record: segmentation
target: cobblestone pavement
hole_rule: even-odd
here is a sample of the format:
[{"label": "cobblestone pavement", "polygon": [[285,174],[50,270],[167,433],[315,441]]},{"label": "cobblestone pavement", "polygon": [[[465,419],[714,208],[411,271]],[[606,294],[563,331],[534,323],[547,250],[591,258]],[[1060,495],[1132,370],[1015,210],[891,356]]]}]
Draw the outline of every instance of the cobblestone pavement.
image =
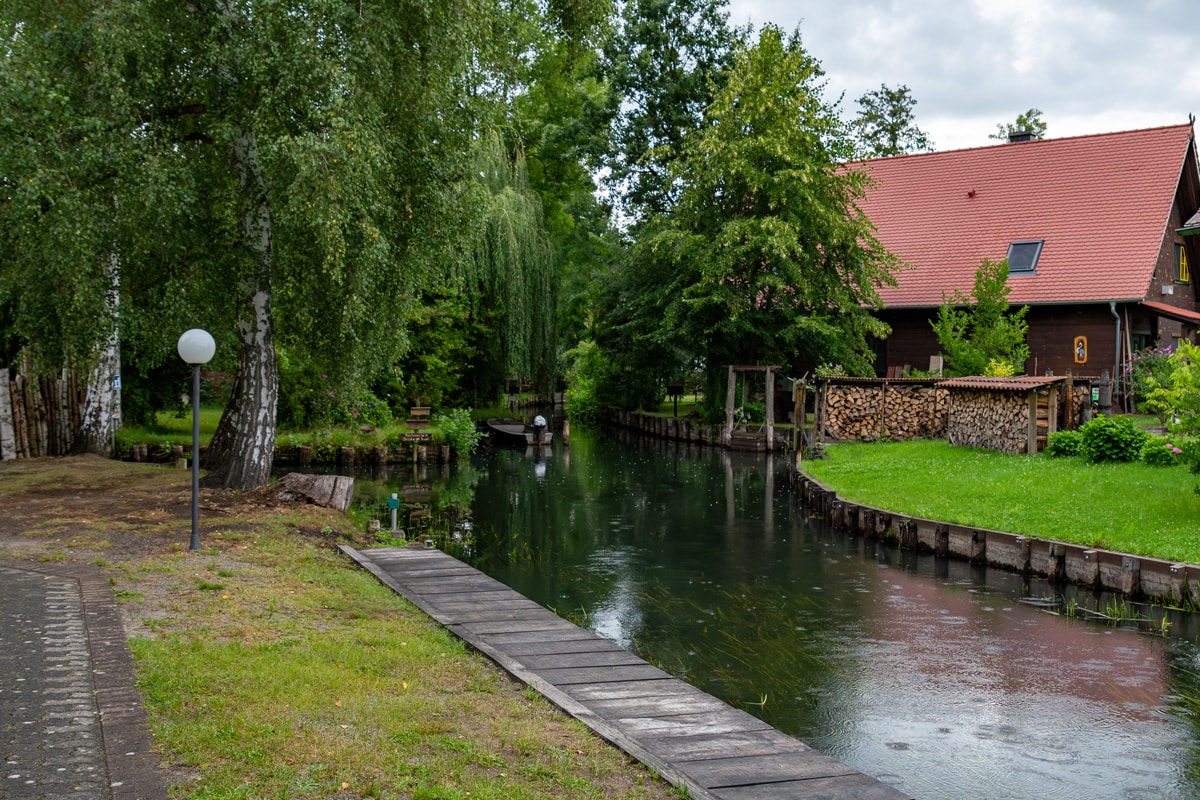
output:
[{"label": "cobblestone pavement", "polygon": [[165,773],[160,768],[134,678],[134,669],[111,591],[98,571],[77,566],[0,564],[0,754],[4,759],[0,788],[0,800],[162,800],[167,797]]}]

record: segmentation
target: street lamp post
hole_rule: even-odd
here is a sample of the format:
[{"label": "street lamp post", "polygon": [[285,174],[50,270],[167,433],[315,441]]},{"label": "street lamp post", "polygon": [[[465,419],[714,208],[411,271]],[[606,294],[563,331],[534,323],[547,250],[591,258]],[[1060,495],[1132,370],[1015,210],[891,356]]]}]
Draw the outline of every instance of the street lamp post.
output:
[{"label": "street lamp post", "polygon": [[192,406],[192,488],[191,533],[189,550],[196,551],[200,549],[198,528],[199,460],[199,416],[200,366],[211,360],[215,352],[215,343],[212,336],[206,331],[201,329],[190,329],[181,335],[177,344],[178,353],[182,359],[193,367]]}]

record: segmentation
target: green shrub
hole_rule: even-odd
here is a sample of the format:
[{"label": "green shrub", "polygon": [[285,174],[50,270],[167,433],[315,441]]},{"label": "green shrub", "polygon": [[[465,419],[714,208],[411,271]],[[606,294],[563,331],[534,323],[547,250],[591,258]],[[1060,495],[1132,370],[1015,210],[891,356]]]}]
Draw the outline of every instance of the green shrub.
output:
[{"label": "green shrub", "polygon": [[1080,430],[1061,430],[1049,435],[1046,447],[1044,452],[1051,457],[1072,457],[1079,456],[1082,450],[1083,438]]},{"label": "green shrub", "polygon": [[360,391],[348,399],[341,400],[332,409],[331,419],[334,424],[355,426],[364,425],[384,426],[392,421],[391,411],[387,403],[381,400],[369,391]]},{"label": "green shrub", "polygon": [[1016,368],[1012,361],[995,358],[991,358],[988,362],[983,374],[992,377],[1010,377],[1016,375]]},{"label": "green shrub", "polygon": [[599,417],[601,407],[599,388],[608,369],[608,365],[602,354],[598,345],[593,340],[584,340],[563,355],[567,385],[567,412],[572,421],[593,422]]},{"label": "green shrub", "polygon": [[1147,403],[1155,388],[1170,386],[1172,374],[1175,368],[1175,362],[1171,357],[1174,351],[1170,345],[1163,347],[1149,347],[1134,352],[1126,368],[1126,385],[1132,390],[1137,410],[1142,413],[1153,413],[1159,416],[1161,422],[1166,423],[1167,415],[1164,409],[1153,407]]},{"label": "green shrub", "polygon": [[1142,448],[1141,459],[1144,463],[1154,466],[1174,466],[1182,463],[1183,450],[1170,440],[1160,437],[1150,437]]},{"label": "green shrub", "polygon": [[456,408],[441,410],[434,414],[431,420],[433,426],[439,430],[442,438],[450,445],[455,452],[461,456],[468,456],[473,452],[484,435],[479,432],[469,410]]},{"label": "green shrub", "polygon": [[1097,416],[1079,428],[1082,438],[1081,454],[1090,462],[1126,462],[1137,461],[1149,436],[1146,432],[1136,427],[1130,417],[1124,416],[1111,417]]},{"label": "green shrub", "polygon": [[[1200,474],[1200,436],[1187,436],[1177,440],[1178,445],[1182,451],[1180,458],[1180,462],[1189,466],[1191,472],[1195,474]],[[1196,489],[1200,494],[1200,486]]]}]

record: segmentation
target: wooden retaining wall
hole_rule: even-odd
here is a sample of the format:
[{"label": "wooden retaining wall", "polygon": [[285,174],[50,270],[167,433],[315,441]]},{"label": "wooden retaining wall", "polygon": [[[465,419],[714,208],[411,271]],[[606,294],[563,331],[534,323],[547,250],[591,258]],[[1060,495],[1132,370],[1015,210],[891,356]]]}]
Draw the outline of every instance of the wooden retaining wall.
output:
[{"label": "wooden retaining wall", "polygon": [[912,517],[848,501],[809,476],[799,472],[796,477],[797,494],[807,506],[827,519],[834,528],[893,543],[905,549],[920,550],[1042,577],[1054,582],[1071,582],[1091,588],[1120,593],[1134,599],[1149,599],[1173,603],[1189,602],[1200,605],[1200,565],[1151,558],[992,530]]},{"label": "wooden retaining wall", "polygon": [[657,438],[707,445],[719,445],[719,428],[691,421],[685,418],[665,417],[636,412],[618,411],[606,411],[601,414],[600,422],[605,425],[618,427]]},{"label": "wooden retaining wall", "polygon": [[0,460],[67,455],[80,438],[85,387],[72,374],[60,378],[19,375],[10,380],[9,372],[0,370]]}]

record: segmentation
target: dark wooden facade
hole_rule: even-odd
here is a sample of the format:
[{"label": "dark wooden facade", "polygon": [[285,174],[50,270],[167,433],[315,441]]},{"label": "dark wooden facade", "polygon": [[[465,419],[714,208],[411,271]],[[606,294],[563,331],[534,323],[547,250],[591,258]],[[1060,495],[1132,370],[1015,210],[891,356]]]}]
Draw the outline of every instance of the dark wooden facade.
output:
[{"label": "dark wooden facade", "polygon": [[[1163,346],[1184,338],[1193,343],[1197,342],[1197,323],[1164,316],[1138,303],[1031,306],[1026,318],[1029,324],[1027,343],[1031,352],[1024,369],[1028,375],[1066,375],[1099,377],[1103,371],[1119,375],[1122,368],[1117,361],[1118,341],[1121,349],[1121,363],[1127,362],[1130,352],[1152,345]],[[889,367],[908,367],[921,370],[930,369],[930,359],[941,351],[932,327],[938,309],[883,310],[879,316],[893,327],[893,334],[880,344],[876,370],[878,377],[885,377]],[[1086,339],[1085,360],[1077,361],[1075,349],[1077,337]]]}]

